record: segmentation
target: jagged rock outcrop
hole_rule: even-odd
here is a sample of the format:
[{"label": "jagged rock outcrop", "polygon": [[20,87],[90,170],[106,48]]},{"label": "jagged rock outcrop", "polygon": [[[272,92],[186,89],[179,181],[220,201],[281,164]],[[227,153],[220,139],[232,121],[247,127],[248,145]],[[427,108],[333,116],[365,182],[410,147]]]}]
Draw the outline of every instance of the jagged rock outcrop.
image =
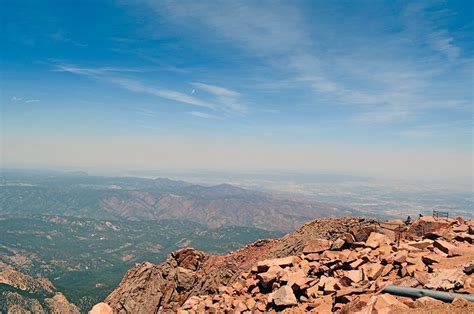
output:
[{"label": "jagged rock outcrop", "polygon": [[107,298],[106,302],[110,304],[115,311],[126,313],[133,313],[154,312],[154,309],[162,308],[164,310],[173,309],[184,302],[198,277],[197,272],[201,270],[203,264],[210,256],[194,249],[183,249],[171,254],[164,264],[156,265],[148,262],[138,265],[127,272],[118,288]]},{"label": "jagged rock outcrop", "polygon": [[376,228],[376,220],[359,218],[324,218],[307,223],[297,231],[289,234],[278,240],[262,240],[246,246],[241,249],[223,256],[212,255],[192,249],[183,249],[171,254],[163,264],[159,265],[148,263],[140,264],[128,271],[117,289],[112,292],[105,300],[116,312],[123,313],[138,312],[142,313],[173,312],[191,296],[218,293],[218,286],[227,285],[235,281],[241,272],[248,271],[259,261],[274,257],[284,257],[300,253],[309,239],[336,239],[342,237],[351,237],[351,230],[367,229],[371,230]]},{"label": "jagged rock outcrop", "polygon": [[0,293],[0,310],[4,313],[36,313],[41,314],[46,313],[40,302],[36,299],[34,299],[23,296],[17,292],[8,291],[4,291]]},{"label": "jagged rock outcrop", "polygon": [[34,278],[30,276],[17,271],[9,267],[5,267],[4,269],[0,271],[0,284],[5,284],[20,290],[27,291],[34,293],[42,291],[53,292],[54,286],[47,278],[43,277]]},{"label": "jagged rock outcrop", "polygon": [[35,278],[17,271],[9,267],[5,267],[0,272],[0,310],[10,313],[41,313],[64,314],[78,314],[79,310],[77,306],[69,302],[63,294],[57,291],[53,284],[47,278],[41,277]]},{"label": "jagged rock outcrop", "polygon": [[[396,228],[387,230],[377,220],[354,218],[328,218],[313,221],[278,240],[261,240],[224,256],[215,256],[191,249],[183,249],[171,254],[165,263],[158,265],[147,263],[138,265],[128,272],[119,286],[105,301],[116,313],[219,313],[268,312],[303,313],[307,312],[320,313],[336,312],[341,313],[390,313],[394,312],[407,313],[432,306],[446,308],[444,304],[429,299],[415,300],[379,292],[388,284],[434,289],[462,293],[474,293],[474,275],[471,270],[474,257],[474,246],[470,241],[470,235],[474,234],[471,221],[452,219],[439,222],[428,219],[421,219],[408,228],[392,223]],[[474,304],[458,302],[450,307],[468,312],[474,309]]]},{"label": "jagged rock outcrop", "polygon": [[57,292],[53,297],[45,299],[46,307],[49,313],[54,314],[74,314],[79,313],[79,310],[77,306],[69,302],[65,296],[61,293]]}]

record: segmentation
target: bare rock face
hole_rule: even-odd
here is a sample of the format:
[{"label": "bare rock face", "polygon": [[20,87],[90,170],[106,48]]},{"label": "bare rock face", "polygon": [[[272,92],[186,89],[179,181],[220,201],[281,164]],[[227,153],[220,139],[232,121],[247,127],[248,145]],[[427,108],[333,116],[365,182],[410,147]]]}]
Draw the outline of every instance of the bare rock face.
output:
[{"label": "bare rock face", "polygon": [[[440,306],[439,302],[428,299],[413,300],[384,293],[380,293],[385,285],[391,284],[417,288],[427,288],[462,293],[474,291],[474,276],[469,268],[474,258],[474,245],[463,237],[455,236],[464,233],[470,221],[456,220],[448,222],[428,221],[433,233],[441,233],[436,240],[432,241],[409,231],[396,242],[380,230],[381,226],[375,221],[356,218],[332,218],[313,221],[278,240],[258,241],[239,250],[223,256],[210,255],[191,249],[183,249],[171,254],[166,262],[160,265],[146,263],[138,265],[127,273],[120,285],[106,300],[115,313],[240,313],[244,312],[261,313],[269,312],[300,313],[312,312],[317,313],[403,313],[415,310],[423,310],[425,306]],[[451,305],[442,303],[443,308],[449,311]]]},{"label": "bare rock face", "polygon": [[57,290],[50,281],[43,277],[35,278],[17,271],[11,268],[5,268],[0,273],[0,283],[8,287],[10,291],[0,291],[0,305],[5,307],[0,309],[6,309],[8,313],[28,313],[79,314],[80,312],[77,306],[69,302],[63,294],[55,291]]},{"label": "bare rock face", "polygon": [[77,306],[73,304],[70,303],[62,293],[57,293],[51,298],[44,299],[47,304],[49,308],[50,313],[55,314],[79,314],[80,312]]},{"label": "bare rock face", "polygon": [[118,289],[113,292],[106,300],[112,307],[114,312],[125,313],[153,313],[161,308],[165,310],[171,310],[185,301],[197,277],[195,272],[201,268],[202,264],[208,257],[206,254],[193,249],[184,249],[173,253],[164,264],[158,266],[147,262],[139,265],[128,271],[121,283]]},{"label": "bare rock face", "polygon": [[7,313],[36,313],[41,314],[46,313],[38,300],[25,297],[18,293],[8,291],[3,293],[0,304],[9,311]]},{"label": "bare rock face", "polygon": [[194,284],[196,280],[196,276],[195,271],[190,270],[186,268],[180,267],[177,268],[176,277],[177,289],[181,290],[182,291],[188,291],[192,289]]},{"label": "bare rock face", "polygon": [[[359,228],[373,229],[376,220],[357,218],[326,218],[307,223],[297,231],[289,234],[278,240],[261,240],[224,256],[214,256],[192,249],[183,249],[172,253],[164,263],[160,265],[145,263],[136,266],[127,272],[117,289],[108,296],[105,301],[113,308],[114,312],[123,313],[138,312],[143,313],[168,312],[173,312],[187,300],[193,296],[211,293],[217,293],[220,286],[228,285],[235,281],[241,273],[250,271],[252,267],[260,267],[266,270],[275,265],[288,266],[300,261],[291,256],[301,253],[308,240],[323,240],[326,246],[332,244],[327,240],[335,240],[341,237],[350,235],[350,229],[354,227]],[[273,260],[265,265],[258,266],[258,261]]]},{"label": "bare rock face", "polygon": [[214,256],[192,249],[183,249],[170,254],[165,263],[158,265],[147,263],[140,264],[128,271],[117,289],[104,300],[118,313],[154,313],[158,311],[167,312],[175,312],[178,306],[182,305],[185,301],[190,299],[193,295],[207,293],[216,293],[219,287],[232,281],[240,272],[253,266],[261,255],[260,254],[267,251],[271,246],[273,241],[259,241],[240,250],[224,256]]},{"label": "bare rock face", "polygon": [[13,287],[23,291],[35,292],[44,291],[48,292],[52,292],[54,288],[52,283],[46,278],[42,277],[38,278],[34,278],[30,276],[17,271],[11,268],[7,267],[0,272],[0,284],[5,284]]}]

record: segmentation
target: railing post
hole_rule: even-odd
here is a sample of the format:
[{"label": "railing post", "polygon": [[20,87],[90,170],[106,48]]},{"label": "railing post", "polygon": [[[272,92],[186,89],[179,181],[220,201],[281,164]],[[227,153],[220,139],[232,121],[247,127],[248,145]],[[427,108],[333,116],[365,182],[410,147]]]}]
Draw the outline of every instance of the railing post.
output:
[{"label": "railing post", "polygon": [[399,224],[398,229],[398,238],[397,236],[398,240],[397,243],[397,247],[401,246],[400,245],[401,233],[401,227]]}]

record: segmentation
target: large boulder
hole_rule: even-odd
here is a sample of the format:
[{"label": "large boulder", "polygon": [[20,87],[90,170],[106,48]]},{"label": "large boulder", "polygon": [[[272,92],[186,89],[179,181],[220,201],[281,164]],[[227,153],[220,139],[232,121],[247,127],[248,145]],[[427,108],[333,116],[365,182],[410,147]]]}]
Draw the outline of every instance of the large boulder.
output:
[{"label": "large boulder", "polygon": [[258,272],[264,272],[268,270],[271,266],[277,266],[281,267],[290,266],[298,260],[299,258],[295,256],[290,256],[286,257],[273,259],[270,259],[258,262],[257,264],[257,268]]},{"label": "large boulder", "polygon": [[271,294],[270,298],[276,306],[288,306],[295,305],[298,303],[292,289],[287,285],[281,287],[273,293]]},{"label": "large boulder", "polygon": [[329,250],[331,246],[331,241],[324,239],[315,239],[307,242],[303,249],[303,253],[320,253],[326,250]]},{"label": "large boulder", "polygon": [[89,312],[89,314],[113,314],[113,310],[112,309],[107,303],[102,302],[93,306],[93,307]]},{"label": "large boulder", "polygon": [[426,234],[431,233],[441,233],[447,230],[452,224],[452,220],[436,218],[429,216],[424,216],[416,220],[409,228],[407,233],[416,236],[420,237]]},{"label": "large boulder", "polygon": [[382,246],[387,245],[391,243],[391,241],[387,235],[375,232],[372,232],[365,243],[366,246],[371,248],[374,249],[375,249]]},{"label": "large boulder", "polygon": [[433,242],[433,246],[437,248],[448,255],[449,256],[456,256],[461,255],[459,250],[457,247],[450,243],[446,241],[437,239],[439,240],[437,240]]}]

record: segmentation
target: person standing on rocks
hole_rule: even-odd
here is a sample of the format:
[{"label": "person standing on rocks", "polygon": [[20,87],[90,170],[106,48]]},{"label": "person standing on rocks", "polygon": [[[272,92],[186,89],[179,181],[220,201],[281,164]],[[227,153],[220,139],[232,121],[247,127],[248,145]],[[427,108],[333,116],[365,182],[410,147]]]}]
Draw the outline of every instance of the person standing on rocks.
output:
[{"label": "person standing on rocks", "polygon": [[411,216],[408,216],[405,222],[405,225],[410,225],[412,222]]}]

